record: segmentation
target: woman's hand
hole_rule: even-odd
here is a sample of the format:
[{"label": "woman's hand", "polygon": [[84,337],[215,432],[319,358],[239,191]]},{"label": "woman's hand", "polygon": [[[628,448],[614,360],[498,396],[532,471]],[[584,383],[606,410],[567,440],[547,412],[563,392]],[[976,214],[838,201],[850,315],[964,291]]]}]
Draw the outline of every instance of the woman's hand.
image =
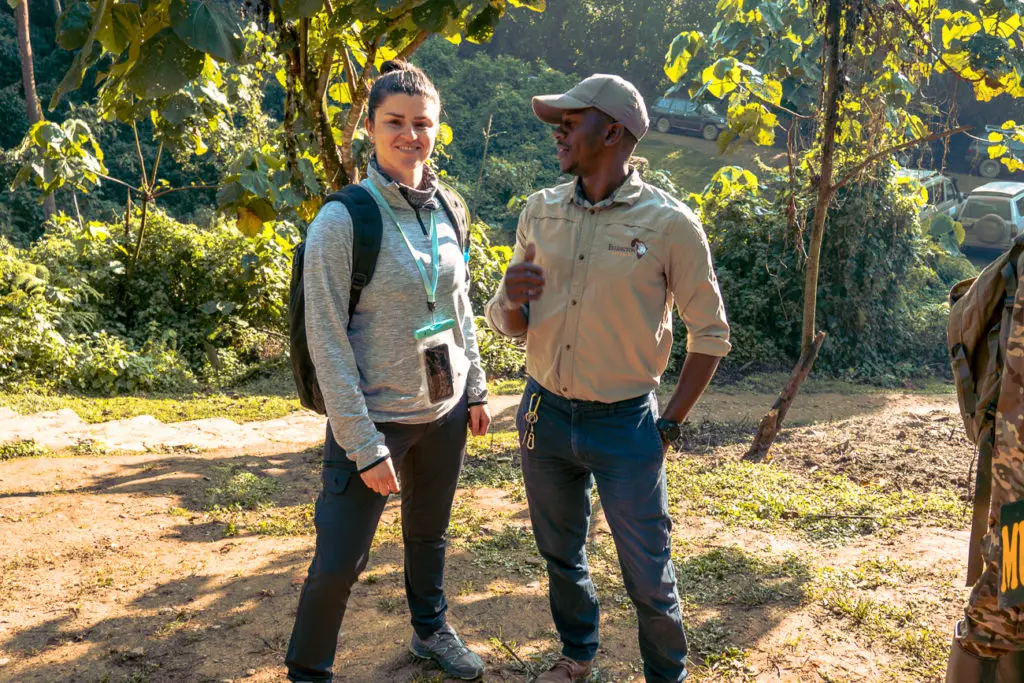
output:
[{"label": "woman's hand", "polygon": [[379,494],[386,497],[392,493],[398,493],[400,488],[392,461],[392,457],[388,457],[376,465],[360,474],[361,479],[367,487]]},{"label": "woman's hand", "polygon": [[491,420],[491,415],[487,404],[470,406],[469,411],[469,423],[471,435],[479,437],[486,435],[488,431]]}]

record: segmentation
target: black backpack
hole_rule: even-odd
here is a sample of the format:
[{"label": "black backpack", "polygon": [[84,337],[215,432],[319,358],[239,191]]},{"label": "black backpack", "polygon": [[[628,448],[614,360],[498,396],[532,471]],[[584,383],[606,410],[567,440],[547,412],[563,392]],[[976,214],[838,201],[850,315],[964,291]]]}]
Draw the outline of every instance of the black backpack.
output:
[{"label": "black backpack", "polygon": [[[354,183],[327,197],[324,204],[334,201],[343,202],[350,215],[353,226],[353,243],[349,321],[355,312],[363,290],[370,282],[374,274],[383,236],[383,225],[379,207],[369,191]],[[325,415],[326,409],[308,346],[306,332],[303,272],[305,241],[294,249],[288,307],[291,363],[299,400],[303,407]],[[454,227],[463,253],[467,253],[469,241],[468,222],[465,204],[455,191],[439,183],[437,197]]]}]

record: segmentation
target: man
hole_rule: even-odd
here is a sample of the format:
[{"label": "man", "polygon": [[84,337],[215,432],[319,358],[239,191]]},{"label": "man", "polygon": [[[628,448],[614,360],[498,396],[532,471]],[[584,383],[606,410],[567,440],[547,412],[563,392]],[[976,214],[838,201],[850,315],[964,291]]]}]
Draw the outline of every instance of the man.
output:
[{"label": "man", "polygon": [[[536,680],[541,683],[575,682],[589,676],[598,646],[599,609],[584,553],[591,513],[589,491],[594,481],[615,542],[626,588],[638,612],[640,647],[647,681],[683,681],[687,648],[671,558],[664,453],[730,347],[724,310],[704,233],[695,215],[677,200],[644,182],[627,163],[649,124],[643,99],[631,84],[616,76],[594,75],[562,95],[535,97],[532,106],[538,118],[554,125],[559,165],[577,180],[532,194],[520,216],[514,256],[499,290],[485,311],[491,327],[510,337],[526,337],[528,384],[516,422],[522,439],[523,473],[536,541],[548,567],[552,616],[563,644],[561,660]],[[676,304],[688,331],[687,355],[677,388],[659,420],[654,393],[672,350],[672,303]]]},{"label": "man", "polygon": [[[1003,321],[1003,327],[1008,329],[1003,354],[1003,366],[991,440],[990,491],[988,531],[980,543],[980,557],[983,561],[983,570],[973,587],[963,619],[956,626],[946,676],[947,683],[1019,683],[1024,680],[1024,608],[1022,604],[1024,541],[1019,535],[1022,527],[1015,522],[1024,516],[1024,439],[1024,287],[1024,258],[1019,250],[1013,250],[1001,269],[1002,279],[1009,273],[1021,276],[1007,279],[1005,297],[1014,302],[1010,314]],[[987,467],[984,456],[979,459],[978,468]],[[976,490],[976,496],[986,487],[979,485]],[[978,279],[985,279],[991,265]]]}]

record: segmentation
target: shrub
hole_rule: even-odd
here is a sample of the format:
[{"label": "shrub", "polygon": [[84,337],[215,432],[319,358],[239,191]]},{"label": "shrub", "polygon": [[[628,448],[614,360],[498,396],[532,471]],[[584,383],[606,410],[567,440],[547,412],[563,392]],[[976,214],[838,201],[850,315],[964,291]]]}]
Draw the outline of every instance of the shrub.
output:
[{"label": "shrub", "polygon": [[291,254],[298,232],[285,222],[248,239],[222,220],[205,229],[175,221],[158,211],[151,211],[140,259],[134,270],[130,266],[133,240],[124,236],[123,224],[90,223],[85,230],[64,216],[53,221],[44,237],[27,250],[18,250],[0,238],[0,372],[0,385],[7,386],[28,380],[102,394],[178,388],[192,384],[196,375],[210,384],[224,385],[246,374],[250,366],[280,352],[287,328],[286,303]]},{"label": "shrub", "polygon": [[[948,372],[945,347],[946,298],[950,285],[975,271],[963,256],[947,254],[918,223],[916,204],[885,175],[876,181],[847,186],[841,191],[829,215],[822,254],[817,305],[817,324],[829,334],[815,365],[816,372],[888,382],[923,373]],[[733,351],[729,357],[731,365],[751,363],[776,368],[791,366],[799,356],[803,298],[804,268],[802,255],[788,231],[785,214],[765,198],[743,194],[717,205],[713,202],[705,206],[705,224],[732,331]],[[674,350],[678,368],[681,345]]]}]

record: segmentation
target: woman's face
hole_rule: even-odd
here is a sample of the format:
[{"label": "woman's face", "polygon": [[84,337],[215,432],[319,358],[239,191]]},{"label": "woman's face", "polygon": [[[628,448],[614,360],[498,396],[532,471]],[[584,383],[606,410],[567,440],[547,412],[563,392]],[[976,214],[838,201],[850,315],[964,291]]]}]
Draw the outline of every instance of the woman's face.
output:
[{"label": "woman's face", "polygon": [[428,160],[432,152],[439,127],[440,104],[434,98],[418,95],[399,94],[388,95],[376,109],[373,121],[367,120],[367,130],[373,138],[378,163],[386,170],[401,171],[412,171],[421,166]]}]

